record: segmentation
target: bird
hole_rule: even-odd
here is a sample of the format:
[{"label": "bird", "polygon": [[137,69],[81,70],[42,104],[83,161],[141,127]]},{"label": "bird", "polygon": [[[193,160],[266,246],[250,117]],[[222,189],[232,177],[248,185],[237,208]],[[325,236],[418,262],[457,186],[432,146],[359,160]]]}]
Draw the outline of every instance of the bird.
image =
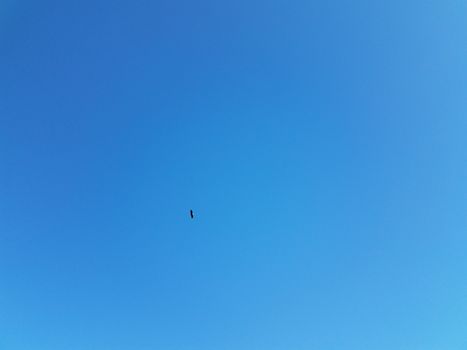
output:
[{"label": "bird", "polygon": [[190,216],[192,220],[194,217],[193,209],[192,211],[190,208]]}]

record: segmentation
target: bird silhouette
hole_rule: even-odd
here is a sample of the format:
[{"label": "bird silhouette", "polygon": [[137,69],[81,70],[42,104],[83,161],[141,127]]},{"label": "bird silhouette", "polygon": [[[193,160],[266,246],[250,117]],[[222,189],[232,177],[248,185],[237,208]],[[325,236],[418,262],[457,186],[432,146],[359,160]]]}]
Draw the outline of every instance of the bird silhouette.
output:
[{"label": "bird silhouette", "polygon": [[190,216],[192,220],[194,217],[194,215],[193,210],[190,210]]}]

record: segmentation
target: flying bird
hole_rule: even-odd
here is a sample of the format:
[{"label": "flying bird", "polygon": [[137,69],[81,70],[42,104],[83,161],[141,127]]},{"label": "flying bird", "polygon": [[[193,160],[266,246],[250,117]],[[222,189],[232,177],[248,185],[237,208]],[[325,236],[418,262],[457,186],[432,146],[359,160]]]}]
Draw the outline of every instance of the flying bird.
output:
[{"label": "flying bird", "polygon": [[194,217],[194,215],[193,210],[190,210],[190,216],[192,220]]}]

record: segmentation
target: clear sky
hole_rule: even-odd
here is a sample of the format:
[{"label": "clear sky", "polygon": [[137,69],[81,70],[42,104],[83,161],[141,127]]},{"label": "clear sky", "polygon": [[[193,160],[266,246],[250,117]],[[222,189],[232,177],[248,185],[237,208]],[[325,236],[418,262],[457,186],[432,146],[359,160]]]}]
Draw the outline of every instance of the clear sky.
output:
[{"label": "clear sky", "polygon": [[0,1],[0,350],[309,350],[376,349],[429,350],[466,349],[467,337],[467,6],[464,1],[266,0],[214,1],[6,0]]}]

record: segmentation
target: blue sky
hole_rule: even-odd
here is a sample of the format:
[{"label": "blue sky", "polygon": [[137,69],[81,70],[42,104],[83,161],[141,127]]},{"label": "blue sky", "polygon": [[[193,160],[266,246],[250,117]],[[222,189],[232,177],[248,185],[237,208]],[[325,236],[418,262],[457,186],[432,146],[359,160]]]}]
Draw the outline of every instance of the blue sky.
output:
[{"label": "blue sky", "polygon": [[[467,7],[463,1],[134,1],[6,1],[0,3],[0,350],[129,350],[386,349],[466,349],[467,299],[467,118]],[[195,220],[189,220],[189,209],[195,210]]]}]

